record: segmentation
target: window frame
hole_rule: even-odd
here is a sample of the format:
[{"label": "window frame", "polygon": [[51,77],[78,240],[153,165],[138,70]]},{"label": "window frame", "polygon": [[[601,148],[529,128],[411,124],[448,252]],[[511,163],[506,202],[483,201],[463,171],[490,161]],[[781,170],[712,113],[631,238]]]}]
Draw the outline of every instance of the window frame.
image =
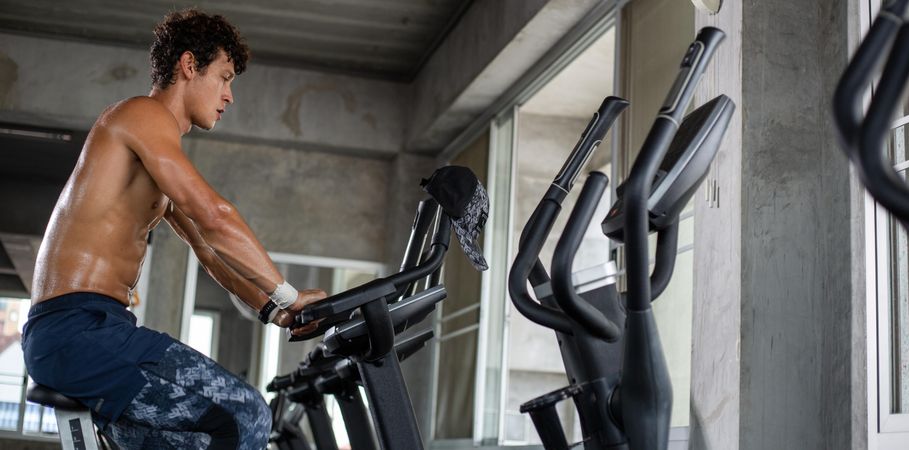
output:
[{"label": "window frame", "polygon": [[[868,192],[864,191],[863,231],[865,238],[865,274],[867,369],[867,405],[868,449],[887,450],[903,449],[909,440],[909,413],[893,413],[893,360],[892,347],[898,344],[894,335],[891,316],[893,278],[891,250],[893,246],[893,223],[887,210],[875,202]],[[881,0],[858,0],[860,36],[865,37],[881,5]],[[890,134],[898,128],[906,126],[909,121],[909,114],[905,114],[891,123]],[[909,158],[894,165],[897,170],[904,170]],[[869,104],[872,92],[865,95],[865,105]]]}]

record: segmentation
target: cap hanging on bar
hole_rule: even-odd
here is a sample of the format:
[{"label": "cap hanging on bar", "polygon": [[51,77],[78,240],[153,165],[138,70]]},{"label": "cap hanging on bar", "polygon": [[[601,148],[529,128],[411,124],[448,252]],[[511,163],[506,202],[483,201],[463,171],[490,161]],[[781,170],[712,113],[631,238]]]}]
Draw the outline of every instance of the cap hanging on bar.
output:
[{"label": "cap hanging on bar", "polygon": [[486,191],[475,175],[469,168],[460,166],[448,166],[437,169],[428,179],[422,179],[421,184],[424,190],[435,199],[451,219],[458,240],[464,252],[474,267],[479,271],[488,270],[488,265],[482,253],[478,238],[485,225],[489,210],[489,201]]}]

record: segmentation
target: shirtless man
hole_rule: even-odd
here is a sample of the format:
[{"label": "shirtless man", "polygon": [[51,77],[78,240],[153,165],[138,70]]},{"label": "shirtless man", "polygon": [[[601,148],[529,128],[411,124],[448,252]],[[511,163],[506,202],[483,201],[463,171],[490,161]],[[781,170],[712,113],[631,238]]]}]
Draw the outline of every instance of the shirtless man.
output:
[{"label": "shirtless man", "polygon": [[[238,33],[224,18],[190,10],[170,14],[156,29],[151,54],[153,87],[149,96],[126,99],[106,109],[91,129],[76,167],[58,200],[39,252],[32,289],[33,303],[22,338],[27,368],[34,380],[87,405],[102,430],[122,448],[225,448],[264,449],[272,422],[268,406],[256,390],[209,359],[163,333],[135,326],[136,317],[127,311],[146,251],[148,234],[163,218],[193,249],[201,264],[220,285],[260,312],[260,320],[288,328],[301,308],[326,296],[321,290],[297,291],[286,282],[233,205],[216,193],[195,169],[181,149],[181,137],[194,126],[210,131],[233,100],[230,84],[245,68],[249,52]],[[312,330],[314,323],[291,330],[298,335]]]}]

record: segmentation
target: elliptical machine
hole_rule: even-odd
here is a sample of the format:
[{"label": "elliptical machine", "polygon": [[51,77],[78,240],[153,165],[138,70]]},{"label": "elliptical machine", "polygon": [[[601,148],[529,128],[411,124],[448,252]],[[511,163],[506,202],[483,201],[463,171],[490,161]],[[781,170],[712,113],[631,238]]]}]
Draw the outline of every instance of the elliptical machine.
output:
[{"label": "elliptical machine", "polygon": [[[534,302],[527,293],[527,280],[540,292],[549,279],[537,256],[552,226],[562,198],[551,195],[558,187],[555,183],[527,223],[509,280],[510,295],[518,310],[537,323],[556,330],[571,385],[523,404],[521,412],[529,412],[546,449],[570,449],[555,409],[555,403],[571,396],[580,414],[584,449],[666,449],[668,442],[672,397],[671,386],[650,304],[670,282],[677,249],[678,215],[706,174],[734,110],[734,103],[722,95],[690,114],[679,130],[679,124],[699,78],[725,34],[716,28],[704,28],[685,54],[678,77],[625,183],[617,189],[618,198],[602,225],[607,237],[626,243],[628,290],[624,296],[617,295],[614,283],[580,295],[572,284],[572,261],[607,183],[604,173],[591,172],[558,244],[553,260],[552,298],[541,298],[542,305]],[[657,260],[652,276],[648,269],[648,233],[658,232]],[[624,333],[615,325],[624,321]],[[573,153],[565,167],[572,165]]]}]

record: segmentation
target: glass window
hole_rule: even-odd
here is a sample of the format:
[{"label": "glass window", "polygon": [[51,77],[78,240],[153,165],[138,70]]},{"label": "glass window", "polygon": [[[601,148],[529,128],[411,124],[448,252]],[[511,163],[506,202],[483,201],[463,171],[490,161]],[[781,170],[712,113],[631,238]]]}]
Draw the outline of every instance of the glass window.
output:
[{"label": "glass window", "polygon": [[[474,269],[462,252],[456,249],[446,254],[443,273],[443,283],[446,287],[447,297],[441,304],[436,326],[436,381],[434,439],[472,439],[474,434],[474,416],[463,412],[475,410],[475,394],[481,295],[481,274]],[[456,157],[450,163],[471,168],[485,187],[488,183],[489,135],[484,133]],[[483,246],[483,235],[478,243]]]},{"label": "glass window", "polygon": [[0,430],[6,431],[30,433],[57,433],[57,427],[53,409],[25,401],[25,388],[32,380],[26,376],[24,358],[21,346],[21,332],[27,318],[30,300],[20,298],[0,297]]},{"label": "glass window", "polygon": [[[886,218],[878,223],[884,227],[879,230],[878,251],[885,257],[886,263],[882,265],[883,271],[878,273],[879,283],[885,283],[880,300],[886,311],[878,328],[884,330],[890,347],[882,361],[890,361],[879,368],[884,376],[882,380],[890,379],[889,388],[890,394],[881,406],[882,413],[896,415],[909,413],[909,247],[906,230],[894,218],[882,211],[878,211]],[[892,160],[900,176],[905,180],[907,164],[907,125],[897,125],[891,132],[889,147]],[[909,122],[908,116],[896,121],[897,124]]]},{"label": "glass window", "polygon": [[213,359],[217,359],[217,335],[219,323],[219,313],[215,311],[207,311],[198,309],[191,315],[189,337],[187,344],[206,356]]}]

